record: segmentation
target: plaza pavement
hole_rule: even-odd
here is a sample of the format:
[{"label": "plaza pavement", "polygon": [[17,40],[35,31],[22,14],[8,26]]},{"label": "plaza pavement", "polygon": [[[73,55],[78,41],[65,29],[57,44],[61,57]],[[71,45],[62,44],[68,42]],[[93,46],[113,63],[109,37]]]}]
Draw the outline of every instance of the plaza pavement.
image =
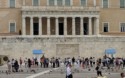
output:
[{"label": "plaza pavement", "polygon": [[[65,78],[66,75],[65,70],[66,68],[65,67],[55,68],[56,69],[50,68],[42,68],[38,67],[40,68],[34,68],[36,67],[32,68],[33,69],[37,72],[33,73],[35,72],[30,72],[30,70],[29,70],[24,67],[22,67],[23,71],[23,72],[14,73],[8,74],[6,74],[7,67],[0,67],[0,78]],[[75,68],[72,68],[73,72],[73,78],[96,78],[96,73],[95,68],[90,69],[92,70],[84,69],[80,68],[78,73],[77,69],[76,71]],[[121,72],[125,72],[125,70],[118,70],[118,72],[114,71],[110,72],[111,73],[107,72],[106,72],[105,68],[103,71],[103,75],[106,76],[108,77],[106,78],[120,78],[120,74]]]},{"label": "plaza pavement", "polygon": [[[73,69],[73,78],[97,78],[95,69],[94,68],[89,71],[89,69],[84,69],[80,68],[79,71],[80,72],[76,71],[73,67],[72,71]],[[49,73],[36,77],[34,78],[65,78],[66,74],[65,73],[64,67],[63,69],[61,68],[60,70],[60,68],[57,70],[55,70]],[[120,75],[121,72],[125,72],[124,70],[119,70],[118,72],[114,71],[110,72],[106,72],[105,68],[103,71],[103,76],[106,76],[106,78],[121,78]]]}]

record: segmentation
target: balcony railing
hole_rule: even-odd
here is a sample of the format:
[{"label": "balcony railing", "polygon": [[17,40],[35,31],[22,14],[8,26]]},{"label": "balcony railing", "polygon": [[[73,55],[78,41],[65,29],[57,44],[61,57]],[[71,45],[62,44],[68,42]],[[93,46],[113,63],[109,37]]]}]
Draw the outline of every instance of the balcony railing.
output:
[{"label": "balcony railing", "polygon": [[78,6],[22,6],[22,11],[100,11],[100,8],[98,6],[94,7],[90,7]]}]

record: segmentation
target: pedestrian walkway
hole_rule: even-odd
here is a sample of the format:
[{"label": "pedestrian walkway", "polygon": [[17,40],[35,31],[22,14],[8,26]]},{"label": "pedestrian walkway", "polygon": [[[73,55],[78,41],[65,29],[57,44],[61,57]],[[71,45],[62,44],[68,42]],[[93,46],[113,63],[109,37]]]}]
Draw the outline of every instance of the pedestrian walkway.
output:
[{"label": "pedestrian walkway", "polygon": [[[75,70],[73,67],[72,71],[73,69],[73,78],[97,78],[96,72],[94,68],[90,69],[92,70],[86,69],[84,69],[80,68],[79,70]],[[59,68],[58,70],[54,70],[51,72],[41,75],[37,77],[34,78],[65,78],[66,76],[65,72],[65,68]],[[103,76],[106,76],[106,78],[121,78],[120,75],[121,72],[124,72],[122,70],[118,72],[112,71],[114,72],[110,72],[110,73],[105,71],[104,69],[103,71]]]},{"label": "pedestrian walkway", "polygon": [[[6,74],[5,70],[4,72],[0,72],[0,78],[65,78],[66,74],[65,75],[66,71],[65,73],[65,67],[61,67],[57,69],[58,68],[52,69],[54,68],[39,68],[41,67],[37,68],[35,68],[33,69],[37,72],[34,72],[36,73],[28,71],[27,73],[27,68],[26,70],[23,66],[23,70],[25,71],[21,72],[17,72],[17,73]],[[72,68],[73,72],[73,78],[98,78],[96,76],[96,72],[94,68],[90,69],[92,70],[88,69],[85,69],[79,68],[79,70],[77,70],[74,68]],[[125,70],[119,70],[118,72],[114,71],[110,72],[110,73],[105,71],[104,69],[103,71],[103,76],[106,76],[108,78],[120,78],[120,74],[121,72],[125,72]],[[0,67],[0,71],[2,71],[2,69],[6,70],[6,68],[2,67]]]}]

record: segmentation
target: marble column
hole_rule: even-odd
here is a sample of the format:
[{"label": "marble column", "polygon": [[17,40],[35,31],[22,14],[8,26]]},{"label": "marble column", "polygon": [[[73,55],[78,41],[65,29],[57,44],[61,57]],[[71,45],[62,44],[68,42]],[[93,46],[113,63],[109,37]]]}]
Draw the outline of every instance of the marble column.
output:
[{"label": "marble column", "polygon": [[80,35],[83,35],[84,34],[83,27],[83,22],[84,24],[83,20],[84,22],[84,17],[81,17],[80,20]]},{"label": "marble column", "polygon": [[55,6],[57,6],[57,0],[54,1]]},{"label": "marble column", "polygon": [[39,17],[39,35],[42,35],[42,17]]},{"label": "marble column", "polygon": [[73,35],[77,34],[75,32],[75,17],[73,17],[72,20],[72,35]]},{"label": "marble column", "polygon": [[50,35],[50,17],[47,17],[47,35]]},{"label": "marble column", "polygon": [[56,28],[56,35],[59,35],[59,25],[58,27],[59,24],[58,17],[55,18],[56,22],[55,20]]},{"label": "marble column", "polygon": [[96,17],[96,35],[99,35],[99,17]]},{"label": "marble column", "polygon": [[33,17],[30,17],[30,35],[33,35]]},{"label": "marble column", "polygon": [[92,35],[92,17],[89,17],[89,35]]},{"label": "marble column", "polygon": [[96,0],[93,0],[94,8],[96,5]]},{"label": "marble column", "polygon": [[23,1],[23,6],[25,6],[25,0],[21,0]]},{"label": "marble column", "polygon": [[22,17],[22,35],[26,35],[26,17]]},{"label": "marble column", "polygon": [[67,17],[64,17],[64,35],[67,35]]}]

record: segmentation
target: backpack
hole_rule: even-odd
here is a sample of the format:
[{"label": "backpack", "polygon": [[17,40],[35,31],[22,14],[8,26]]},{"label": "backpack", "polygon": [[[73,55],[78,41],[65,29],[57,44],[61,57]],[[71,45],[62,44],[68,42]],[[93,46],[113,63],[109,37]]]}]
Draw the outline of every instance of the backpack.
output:
[{"label": "backpack", "polygon": [[96,70],[98,70],[99,69],[98,65],[95,69]]}]

